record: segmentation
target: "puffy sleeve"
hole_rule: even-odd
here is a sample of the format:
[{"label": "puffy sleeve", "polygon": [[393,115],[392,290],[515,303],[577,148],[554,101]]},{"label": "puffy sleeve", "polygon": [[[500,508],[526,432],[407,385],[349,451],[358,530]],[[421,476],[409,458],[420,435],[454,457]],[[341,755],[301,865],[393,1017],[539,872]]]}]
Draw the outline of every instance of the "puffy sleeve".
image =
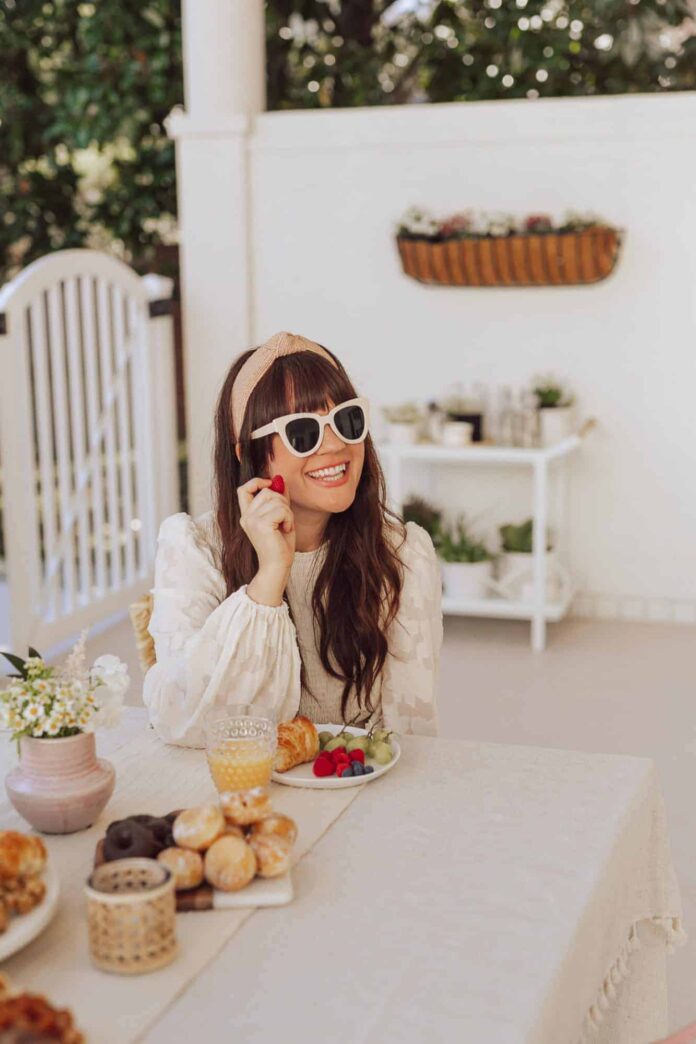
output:
[{"label": "puffy sleeve", "polygon": [[166,518],[160,527],[156,556],[152,614],[149,629],[155,643],[156,662],[145,675],[143,697],[152,725],[165,742],[196,747],[205,746],[204,715],[214,707],[223,713],[226,704],[252,703],[257,700],[276,707],[280,721],[296,715],[300,698],[300,658],[295,629],[286,603],[276,607],[258,604],[246,594],[246,584],[226,597],[224,579],[215,561],[213,552],[198,524],[183,512]]},{"label": "puffy sleeve", "polygon": [[414,522],[407,522],[406,539],[398,552],[404,566],[404,579],[399,612],[392,625],[389,637],[389,652],[382,671],[382,715],[386,726],[398,732],[431,735],[437,735],[437,694],[439,674],[439,661],[443,636],[441,571],[432,541],[428,533]]}]

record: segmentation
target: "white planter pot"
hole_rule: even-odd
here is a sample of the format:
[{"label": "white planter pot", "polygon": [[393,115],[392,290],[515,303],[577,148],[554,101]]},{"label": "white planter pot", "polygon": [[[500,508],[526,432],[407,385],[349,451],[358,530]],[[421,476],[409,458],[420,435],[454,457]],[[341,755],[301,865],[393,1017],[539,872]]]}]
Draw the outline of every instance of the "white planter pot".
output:
[{"label": "white planter pot", "polygon": [[576,427],[575,409],[571,406],[566,407],[543,407],[538,409],[539,419],[539,439],[541,447],[550,447],[575,433]]},{"label": "white planter pot", "polygon": [[[496,591],[510,600],[531,603],[534,598],[533,557],[530,553],[506,552],[498,559]],[[546,599],[550,601],[558,601],[564,596],[569,584],[569,577],[566,570],[559,564],[555,550],[546,553]]]},{"label": "white planter pot", "polygon": [[419,427],[416,423],[387,423],[387,437],[389,443],[403,445],[411,445],[417,442]]},{"label": "white planter pot", "polygon": [[444,595],[449,598],[462,600],[486,598],[490,593],[489,589],[492,576],[492,560],[474,563],[445,562],[441,560],[441,569],[444,587]]},{"label": "white planter pot", "polygon": [[472,443],[473,427],[472,423],[461,421],[446,421],[442,427],[441,440],[443,445],[451,447],[462,447]]}]

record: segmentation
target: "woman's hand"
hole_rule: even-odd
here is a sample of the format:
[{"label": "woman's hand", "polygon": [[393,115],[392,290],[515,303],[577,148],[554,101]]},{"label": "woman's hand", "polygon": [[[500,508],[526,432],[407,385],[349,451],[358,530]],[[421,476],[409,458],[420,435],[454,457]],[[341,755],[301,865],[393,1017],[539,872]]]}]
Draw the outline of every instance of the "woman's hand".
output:
[{"label": "woman's hand", "polygon": [[268,604],[280,604],[294,558],[296,542],[295,521],[287,496],[270,489],[271,479],[254,478],[237,489],[241,514],[240,524],[256,551],[259,562],[259,571],[247,590],[255,600]]}]

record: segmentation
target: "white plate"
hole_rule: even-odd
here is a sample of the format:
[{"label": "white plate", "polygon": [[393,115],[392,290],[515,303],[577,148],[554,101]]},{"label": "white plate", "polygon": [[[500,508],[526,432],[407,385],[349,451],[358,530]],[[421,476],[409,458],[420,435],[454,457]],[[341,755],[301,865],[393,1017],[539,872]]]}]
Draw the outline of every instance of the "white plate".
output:
[{"label": "white plate", "polygon": [[[274,782],[290,786],[317,789],[337,789],[357,786],[377,779],[392,769],[400,758],[401,748],[397,738],[392,734],[390,741],[394,754],[393,760],[386,765],[379,765],[370,758],[366,758],[366,764],[373,764],[375,772],[363,776],[340,778],[334,776],[324,777],[316,777],[313,772],[313,761],[295,767],[283,773],[275,771],[271,774]],[[343,731],[349,732],[357,736],[367,734],[367,730],[362,728],[330,724],[316,724],[317,732],[328,731],[335,735]]]},{"label": "white plate", "polygon": [[46,895],[40,904],[27,914],[12,916],[9,921],[7,930],[0,936],[0,962],[23,948],[42,932],[47,926],[56,912],[59,895],[59,884],[57,875],[49,860],[43,875],[46,886]]},{"label": "white plate", "polygon": [[242,889],[236,892],[224,892],[216,888],[213,892],[213,909],[227,909],[249,907],[264,907],[285,905],[293,900],[294,893],[291,872],[290,871],[279,877],[266,879],[257,877]]}]

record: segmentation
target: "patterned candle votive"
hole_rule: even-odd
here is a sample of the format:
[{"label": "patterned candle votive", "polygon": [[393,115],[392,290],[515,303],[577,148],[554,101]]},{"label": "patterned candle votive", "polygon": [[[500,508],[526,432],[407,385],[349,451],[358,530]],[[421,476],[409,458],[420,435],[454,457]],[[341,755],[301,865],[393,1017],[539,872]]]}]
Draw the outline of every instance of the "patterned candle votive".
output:
[{"label": "patterned candle votive", "polygon": [[176,903],[173,877],[168,869],[155,860],[143,858],[129,858],[108,862],[95,869],[86,884],[89,944],[91,957],[95,965],[105,971],[128,975],[135,975],[153,971],[171,963],[178,951],[175,928]]}]

